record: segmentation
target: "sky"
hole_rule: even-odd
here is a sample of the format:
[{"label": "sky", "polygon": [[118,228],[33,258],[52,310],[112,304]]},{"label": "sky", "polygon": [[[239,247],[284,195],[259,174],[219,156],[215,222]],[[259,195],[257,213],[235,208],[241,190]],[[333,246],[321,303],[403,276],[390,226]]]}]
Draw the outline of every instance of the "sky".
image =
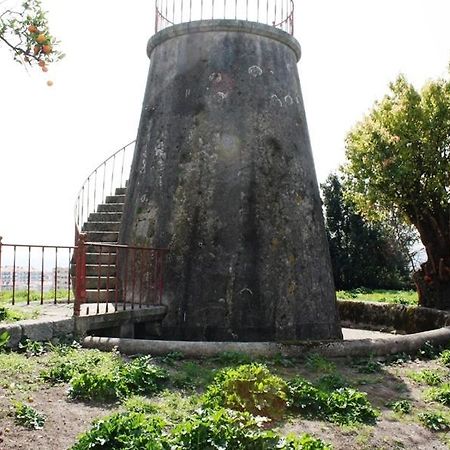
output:
[{"label": "sky", "polygon": [[[47,75],[36,69],[28,71],[13,61],[7,50],[0,47],[0,235],[5,243],[72,245],[74,232],[73,212],[76,194],[89,173],[109,155],[136,138],[149,63],[146,53],[147,40],[154,32],[154,0],[76,0],[43,0],[44,9],[48,10],[51,30],[61,41],[61,48],[67,55],[64,60],[51,66]],[[388,89],[388,84],[402,72],[418,88],[429,79],[446,76],[450,57],[450,2],[445,0],[296,0],[295,36],[301,44],[303,53],[299,70],[318,179],[322,183],[328,174],[344,162],[345,136],[351,128]],[[55,83],[51,88],[45,83],[50,79]]]}]

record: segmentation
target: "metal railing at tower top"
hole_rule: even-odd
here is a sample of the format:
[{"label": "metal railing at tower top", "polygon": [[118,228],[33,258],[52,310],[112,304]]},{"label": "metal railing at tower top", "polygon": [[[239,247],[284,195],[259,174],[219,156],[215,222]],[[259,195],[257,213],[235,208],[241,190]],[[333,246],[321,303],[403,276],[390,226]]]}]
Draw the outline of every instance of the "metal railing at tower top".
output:
[{"label": "metal railing at tower top", "polygon": [[294,0],[155,0],[155,28],[156,32],[160,31],[168,27],[178,24],[202,20],[213,20],[217,19],[242,20],[266,24],[294,35]]}]

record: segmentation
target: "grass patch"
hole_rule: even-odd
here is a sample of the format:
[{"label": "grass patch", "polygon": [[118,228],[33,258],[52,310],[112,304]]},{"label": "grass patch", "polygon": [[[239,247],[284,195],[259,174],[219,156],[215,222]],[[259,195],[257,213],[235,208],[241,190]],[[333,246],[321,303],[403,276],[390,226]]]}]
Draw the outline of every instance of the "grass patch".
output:
[{"label": "grass patch", "polygon": [[439,371],[427,369],[424,369],[416,372],[414,371],[409,371],[406,375],[411,379],[416,382],[420,384],[424,384],[430,386],[437,386],[444,382],[444,374]]},{"label": "grass patch", "polygon": [[378,302],[404,305],[417,306],[418,304],[418,296],[416,291],[410,290],[406,291],[384,290],[374,290],[363,288],[358,288],[347,291],[337,291],[337,298],[340,300],[350,300],[374,302]]},{"label": "grass patch", "polygon": [[[15,303],[24,303],[28,301],[32,302],[36,302],[41,301],[41,292],[39,291],[30,290],[29,295],[27,290],[19,290],[15,292],[14,297]],[[8,291],[2,291],[0,294],[0,305],[4,306],[12,303],[12,292]],[[56,290],[56,300],[67,300],[69,294],[69,290]],[[42,297],[43,301],[49,301],[55,299],[55,291],[51,290],[42,293]],[[71,293],[71,299],[73,296]]]},{"label": "grass patch", "polygon": [[450,384],[446,383],[441,386],[432,388],[428,390],[425,396],[426,396],[427,400],[434,401],[438,402],[446,406],[450,406]]},{"label": "grass patch", "polygon": [[171,375],[171,380],[174,387],[181,389],[196,389],[203,387],[211,381],[213,377],[213,372],[209,369],[204,367],[199,364],[189,361],[177,367],[177,371]]},{"label": "grass patch", "polygon": [[36,309],[31,312],[26,312],[12,308],[3,306],[0,306],[0,322],[10,323],[22,320],[35,319],[39,317],[40,313],[38,309]]}]

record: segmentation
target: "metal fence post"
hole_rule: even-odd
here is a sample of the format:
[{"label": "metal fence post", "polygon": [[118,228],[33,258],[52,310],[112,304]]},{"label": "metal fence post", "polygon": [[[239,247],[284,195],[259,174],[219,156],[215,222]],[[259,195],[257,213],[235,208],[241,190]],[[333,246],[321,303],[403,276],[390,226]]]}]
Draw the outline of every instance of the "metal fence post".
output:
[{"label": "metal fence post", "polygon": [[81,308],[81,304],[85,303],[87,299],[86,284],[86,234],[80,233],[77,244],[76,255],[75,287],[74,315],[76,317],[80,316]]}]

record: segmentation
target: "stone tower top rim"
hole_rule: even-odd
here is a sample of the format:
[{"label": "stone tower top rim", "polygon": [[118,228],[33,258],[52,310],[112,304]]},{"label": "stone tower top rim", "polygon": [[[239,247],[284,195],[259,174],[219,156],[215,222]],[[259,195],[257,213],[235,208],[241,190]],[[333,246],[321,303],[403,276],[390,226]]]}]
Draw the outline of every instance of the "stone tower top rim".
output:
[{"label": "stone tower top rim", "polygon": [[209,32],[238,32],[252,34],[269,38],[280,42],[291,48],[295,54],[298,62],[301,57],[301,47],[297,39],[288,33],[272,26],[256,22],[252,22],[244,20],[218,19],[212,20],[202,20],[178,24],[162,30],[151,37],[148,42],[147,49],[147,54],[150,59],[155,48],[168,40],[185,35],[189,34]]}]

